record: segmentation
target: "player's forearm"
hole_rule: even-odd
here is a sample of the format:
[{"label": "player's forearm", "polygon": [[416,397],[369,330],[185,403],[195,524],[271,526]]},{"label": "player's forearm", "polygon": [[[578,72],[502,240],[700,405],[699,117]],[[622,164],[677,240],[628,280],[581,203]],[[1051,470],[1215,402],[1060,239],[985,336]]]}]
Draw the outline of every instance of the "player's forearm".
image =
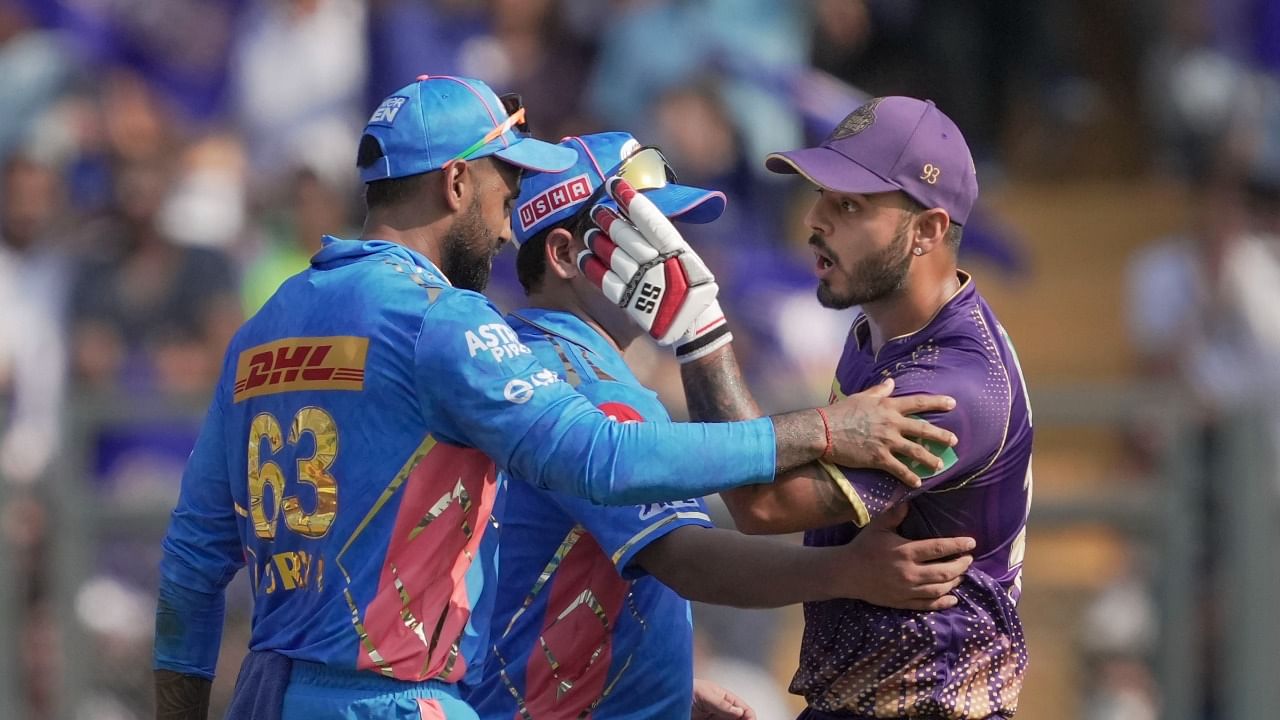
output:
[{"label": "player's forearm", "polygon": [[775,539],[746,537],[734,531],[685,525],[652,543],[636,555],[635,561],[649,573],[687,599],[715,604],[754,608],[778,607],[803,602],[825,600],[833,597],[826,579],[835,571],[835,554],[826,548],[806,548]]},{"label": "player's forearm", "polygon": [[157,720],[207,720],[212,681],[202,677],[182,674],[168,670],[154,670],[154,678],[156,713]]},{"label": "player's forearm", "polygon": [[[728,489],[721,493],[739,529],[754,534],[793,532],[840,520],[847,513],[848,507],[832,484],[825,479],[816,464],[804,464],[769,484],[751,485]],[[759,417],[760,410],[745,382],[731,345],[712,354],[680,366],[691,419],[704,421],[728,421]],[[785,422],[777,434],[798,434],[797,440],[816,439],[804,433],[817,432],[820,439],[826,440],[820,417],[801,412]],[[786,458],[781,450],[785,440],[780,440],[778,466],[794,468],[812,459],[802,454]]]},{"label": "player's forearm", "polygon": [[854,519],[855,514],[852,506],[837,486],[817,463],[809,463],[776,478],[773,483],[738,487],[720,493],[739,531],[751,535],[792,533],[836,524]]},{"label": "player's forearm", "polygon": [[760,409],[747,387],[731,344],[709,355],[681,365],[681,375],[690,415],[692,420],[720,422],[760,417]]}]

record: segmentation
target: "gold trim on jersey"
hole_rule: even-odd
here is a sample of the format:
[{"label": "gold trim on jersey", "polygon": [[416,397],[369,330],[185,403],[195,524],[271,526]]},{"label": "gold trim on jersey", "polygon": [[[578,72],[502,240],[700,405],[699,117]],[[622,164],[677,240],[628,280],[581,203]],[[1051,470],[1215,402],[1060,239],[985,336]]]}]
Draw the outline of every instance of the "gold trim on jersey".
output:
[{"label": "gold trim on jersey", "polygon": [[935,311],[925,323],[915,330],[885,340],[875,352],[873,361],[878,362],[879,353],[890,343],[907,338],[922,331],[930,325],[937,317],[972,281],[972,275],[962,270],[957,270],[957,275],[961,277],[960,285]]},{"label": "gold trim on jersey", "polygon": [[818,464],[825,471],[849,502],[855,513],[853,521],[858,527],[862,527],[869,523],[870,515],[865,503],[842,470],[834,464],[824,460],[819,460]]},{"label": "gold trim on jersey", "polygon": [[503,633],[503,637],[507,636],[513,628],[516,622],[533,603],[546,584],[578,541],[586,532],[584,527],[579,524],[571,528],[553,554],[519,609],[515,612]]},{"label": "gold trim on jersey", "polygon": [[708,515],[702,512],[676,512],[645,528],[632,537],[611,556],[612,563],[616,566],[632,547],[660,529],[680,519],[699,519],[710,522]]},{"label": "gold trim on jersey", "polygon": [[350,591],[351,577],[342,562],[343,556],[372,520],[384,507],[407,480],[411,472],[418,464],[435,446],[437,442],[433,436],[428,434],[384,490],[344,544],[335,557],[335,563],[349,586],[342,591],[351,612],[353,626],[367,655],[379,668],[383,675],[394,676],[394,672],[390,665],[383,659],[370,638],[360,617],[359,610]]},{"label": "gold trim on jersey", "polygon": [[433,449],[437,442],[433,436],[428,434],[396,475],[352,533],[335,557],[335,562],[349,583],[350,578],[341,561],[344,554],[372,520],[381,510],[408,478],[411,472],[426,455]]},{"label": "gold trim on jersey", "polygon": [[567,383],[572,387],[576,388],[581,384],[582,380],[576,368],[572,363],[561,345],[553,337],[551,343],[556,350],[561,361],[565,369],[566,376],[565,377]]},{"label": "gold trim on jersey", "polygon": [[[990,469],[1002,455],[1007,443],[1009,428],[1012,417],[1012,409],[1013,399],[1012,384],[1007,367],[1001,362],[997,362],[1004,379],[1008,401],[1005,414],[1005,423],[1000,444],[987,463],[961,480],[953,481],[945,486],[928,491],[934,493],[941,493],[961,489]],[[971,312],[974,319],[981,325],[987,336],[987,342],[991,343],[988,350],[999,360],[999,350],[996,344],[997,340],[983,317],[980,309],[975,307]]]}]

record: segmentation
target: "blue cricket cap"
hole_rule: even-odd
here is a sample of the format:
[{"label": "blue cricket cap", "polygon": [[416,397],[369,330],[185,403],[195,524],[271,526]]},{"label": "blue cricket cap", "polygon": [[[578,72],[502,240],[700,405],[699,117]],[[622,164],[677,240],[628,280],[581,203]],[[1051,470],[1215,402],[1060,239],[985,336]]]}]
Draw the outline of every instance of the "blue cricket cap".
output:
[{"label": "blue cricket cap", "polygon": [[[607,132],[568,137],[560,141],[559,148],[576,151],[577,162],[564,170],[531,172],[524,174],[513,220],[514,240],[517,246],[552,225],[572,217],[607,179],[614,174],[622,162],[642,147],[631,134],[623,132]],[[699,224],[712,222],[721,216],[726,206],[726,197],[722,192],[672,183],[663,187],[641,191],[669,218]],[[605,193],[599,204],[615,206],[611,198]]]},{"label": "blue cricket cap", "polygon": [[[497,129],[509,116],[498,96],[483,81],[462,77],[421,75],[413,82],[384,99],[369,119],[364,132],[379,143],[383,156],[367,167],[358,168],[364,183],[409,176],[437,170]],[[569,149],[535,139],[508,128],[467,157],[473,159],[492,155],[528,171],[552,172],[565,169],[577,160],[576,153]]]}]

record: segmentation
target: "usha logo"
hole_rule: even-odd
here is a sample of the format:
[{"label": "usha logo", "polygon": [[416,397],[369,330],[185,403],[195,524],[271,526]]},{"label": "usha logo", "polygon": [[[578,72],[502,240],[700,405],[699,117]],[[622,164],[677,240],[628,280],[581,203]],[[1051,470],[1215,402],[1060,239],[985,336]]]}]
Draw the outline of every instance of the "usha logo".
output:
[{"label": "usha logo", "polygon": [[572,204],[583,201],[591,195],[591,188],[587,175],[583,174],[565,181],[552,187],[520,206],[518,213],[522,228],[527,231],[543,219]]},{"label": "usha logo", "polygon": [[368,338],[348,336],[289,338],[257,346],[241,352],[238,359],[233,398],[235,402],[258,396],[290,391],[309,390],[362,390],[368,343]]}]

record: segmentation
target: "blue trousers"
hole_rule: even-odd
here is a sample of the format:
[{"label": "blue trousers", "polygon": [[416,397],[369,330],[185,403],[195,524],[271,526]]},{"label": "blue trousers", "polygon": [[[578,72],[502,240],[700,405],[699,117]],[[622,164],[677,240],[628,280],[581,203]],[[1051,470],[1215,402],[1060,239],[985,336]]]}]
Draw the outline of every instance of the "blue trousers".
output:
[{"label": "blue trousers", "polygon": [[371,672],[340,669],[302,661],[294,661],[273,652],[256,652],[249,655],[242,666],[226,720],[479,720],[475,711],[462,701],[456,686],[438,681],[407,682],[381,676]]}]

